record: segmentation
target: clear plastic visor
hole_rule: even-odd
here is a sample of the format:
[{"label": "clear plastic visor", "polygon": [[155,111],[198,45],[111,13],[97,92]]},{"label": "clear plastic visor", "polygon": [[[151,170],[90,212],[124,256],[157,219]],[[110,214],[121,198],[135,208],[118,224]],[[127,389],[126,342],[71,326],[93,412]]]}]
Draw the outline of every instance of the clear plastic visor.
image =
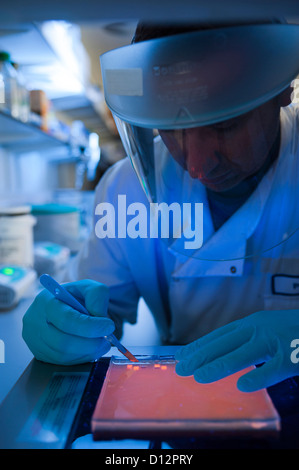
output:
[{"label": "clear plastic visor", "polygon": [[149,235],[161,239],[169,250],[178,255],[210,261],[228,261],[256,257],[262,259],[280,259],[284,256],[292,259],[297,257],[299,217],[298,190],[299,176],[298,120],[296,108],[282,103],[281,97],[287,95],[289,86],[299,71],[299,26],[268,24],[227,28],[185,34],[147,41],[108,52],[101,57],[101,61],[106,101],[114,116],[123,144],[147,196],[150,207],[150,222],[154,228]]}]

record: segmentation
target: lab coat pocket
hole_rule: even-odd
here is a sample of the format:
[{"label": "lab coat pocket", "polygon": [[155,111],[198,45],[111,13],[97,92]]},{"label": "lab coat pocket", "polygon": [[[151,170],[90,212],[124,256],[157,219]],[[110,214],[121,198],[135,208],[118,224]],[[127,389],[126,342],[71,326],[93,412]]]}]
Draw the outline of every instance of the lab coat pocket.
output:
[{"label": "lab coat pocket", "polygon": [[267,259],[265,258],[261,265],[262,272],[266,273],[266,291],[264,295],[264,306],[265,310],[299,309],[299,260],[292,258],[282,258],[275,260]]},{"label": "lab coat pocket", "polygon": [[299,276],[295,275],[283,274],[274,274],[271,278],[271,293],[264,296],[264,302],[266,310],[299,309]]}]

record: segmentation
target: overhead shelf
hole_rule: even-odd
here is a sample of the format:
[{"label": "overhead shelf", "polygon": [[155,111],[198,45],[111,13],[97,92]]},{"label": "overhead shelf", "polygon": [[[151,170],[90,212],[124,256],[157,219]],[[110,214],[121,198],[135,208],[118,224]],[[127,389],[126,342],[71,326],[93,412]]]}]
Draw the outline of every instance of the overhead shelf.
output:
[{"label": "overhead shelf", "polygon": [[69,146],[69,142],[51,135],[45,132],[33,124],[23,122],[2,111],[0,113],[0,146],[8,150],[10,150],[16,153],[25,153],[31,151],[52,149],[65,146],[66,150]]},{"label": "overhead shelf", "polygon": [[[51,24],[22,23],[24,24],[0,24],[0,49],[9,52],[13,60],[19,65],[27,83],[30,89],[40,89],[44,91],[47,97],[52,103],[55,111],[60,112],[61,120],[69,123],[75,120],[81,120],[90,132],[96,132],[101,135],[101,141],[108,141],[115,138],[115,134],[110,128],[105,119],[106,115],[103,109],[105,108],[103,95],[99,87],[90,84],[88,77],[88,70],[85,66],[84,53],[78,43],[77,47],[69,45],[69,54],[64,54],[69,60],[61,56],[62,50],[55,50],[49,42],[49,38]],[[58,22],[53,22],[59,33],[63,32]],[[77,75],[75,64],[71,68],[72,62],[77,62]],[[72,25],[75,29],[77,26]]]},{"label": "overhead shelf", "polygon": [[[20,25],[0,25],[0,49],[9,53],[12,60],[18,64],[21,68],[24,76],[30,85],[30,89],[42,89],[46,92],[48,99],[53,99],[80,93],[84,93],[85,89],[82,76],[78,76],[75,71],[69,68],[67,60],[65,60],[55,52],[45,37],[42,31],[43,26],[33,23],[28,23]],[[67,51],[67,57],[75,55],[71,47]],[[73,59],[76,65],[76,57]],[[80,72],[79,65],[76,66]]]}]

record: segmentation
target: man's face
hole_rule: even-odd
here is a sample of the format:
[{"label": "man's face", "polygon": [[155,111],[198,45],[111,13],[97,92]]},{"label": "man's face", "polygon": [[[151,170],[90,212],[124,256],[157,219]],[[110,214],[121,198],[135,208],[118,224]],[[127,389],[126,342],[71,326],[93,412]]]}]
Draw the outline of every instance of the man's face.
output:
[{"label": "man's face", "polygon": [[177,130],[159,130],[162,139],[172,156],[182,167],[188,171],[191,177],[199,179],[204,186],[216,192],[222,192],[231,189],[248,177],[256,173],[263,165],[275,141],[279,128],[279,122],[280,108],[278,99],[274,98],[263,105],[239,117],[208,126]]}]

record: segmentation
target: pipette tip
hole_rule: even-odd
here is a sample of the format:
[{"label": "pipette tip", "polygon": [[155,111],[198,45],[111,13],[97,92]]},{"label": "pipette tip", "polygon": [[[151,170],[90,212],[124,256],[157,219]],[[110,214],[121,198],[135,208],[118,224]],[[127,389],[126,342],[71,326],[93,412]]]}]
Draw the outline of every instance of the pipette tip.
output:
[{"label": "pipette tip", "polygon": [[122,353],[132,362],[139,362],[137,358],[131,353],[130,353],[127,349],[125,353]]}]

